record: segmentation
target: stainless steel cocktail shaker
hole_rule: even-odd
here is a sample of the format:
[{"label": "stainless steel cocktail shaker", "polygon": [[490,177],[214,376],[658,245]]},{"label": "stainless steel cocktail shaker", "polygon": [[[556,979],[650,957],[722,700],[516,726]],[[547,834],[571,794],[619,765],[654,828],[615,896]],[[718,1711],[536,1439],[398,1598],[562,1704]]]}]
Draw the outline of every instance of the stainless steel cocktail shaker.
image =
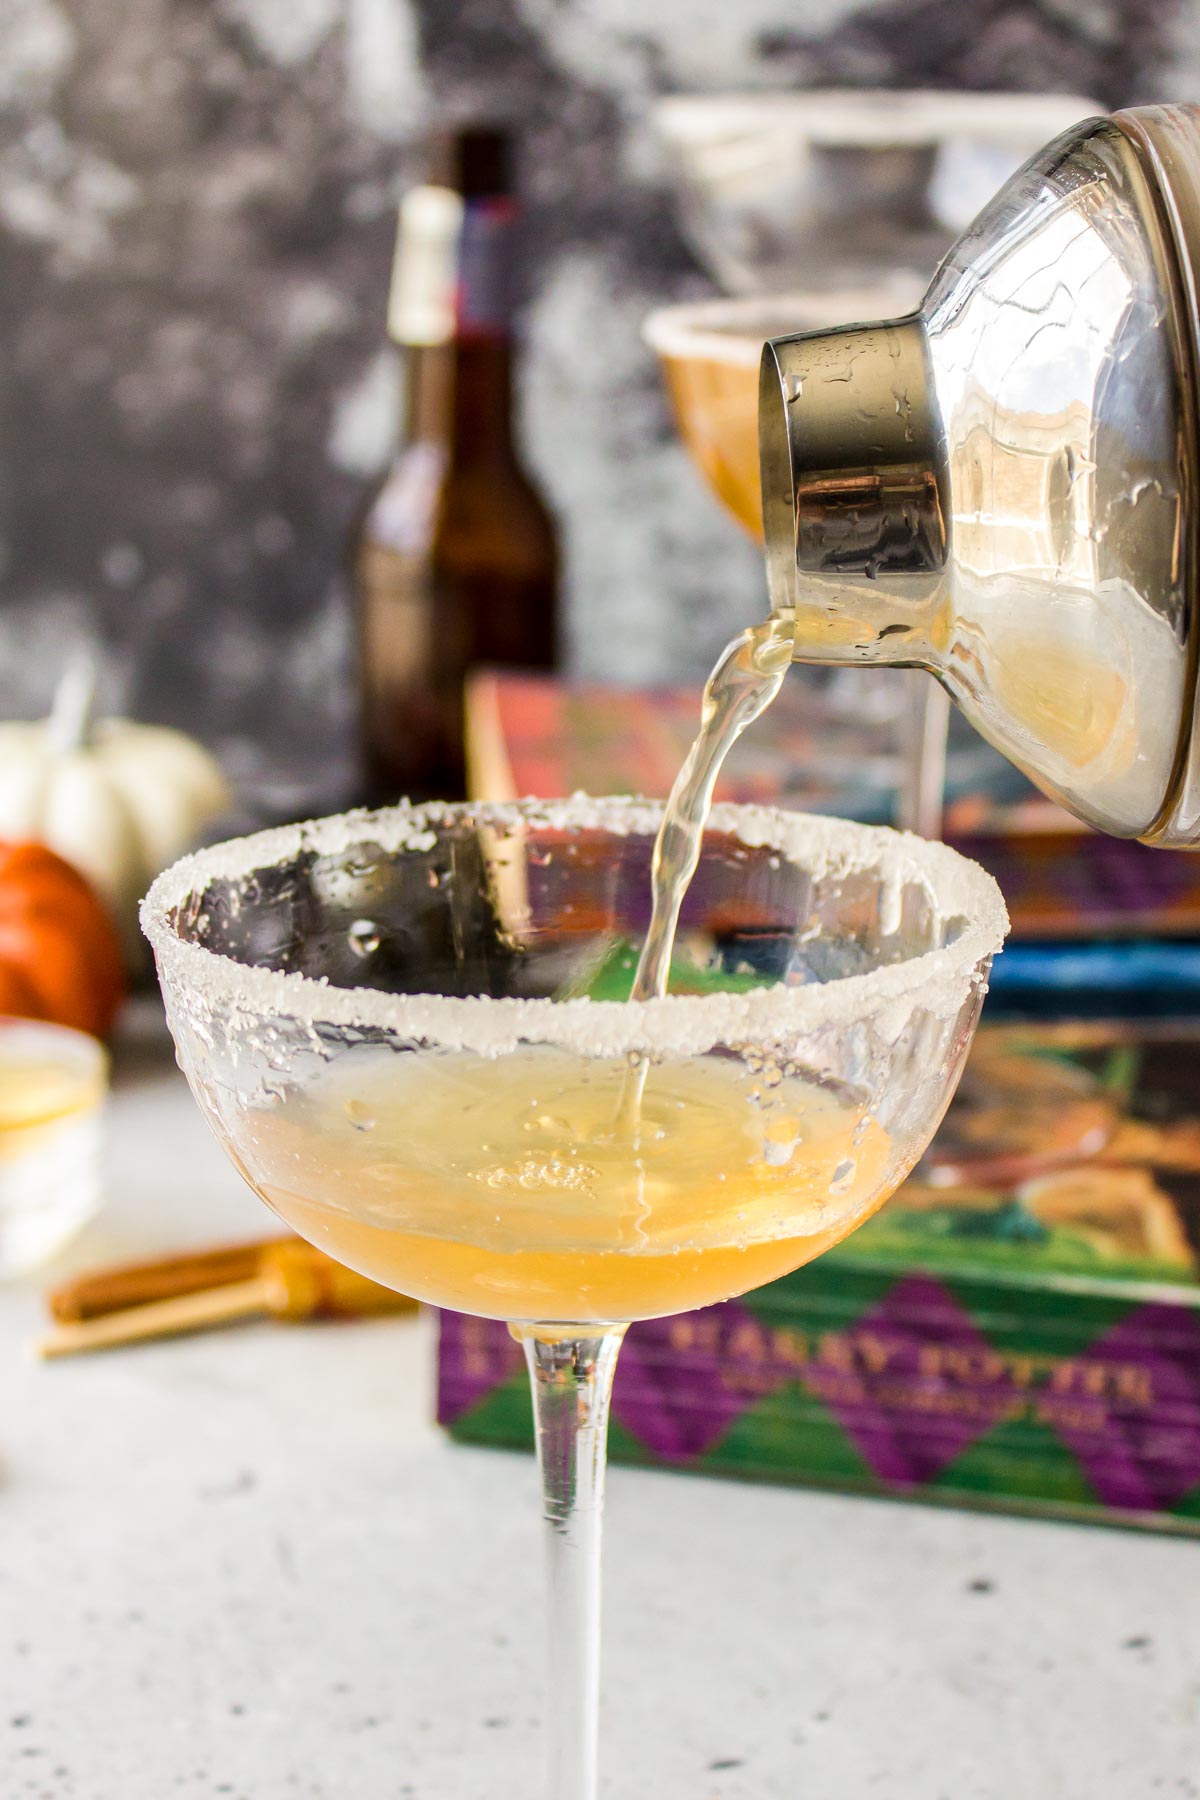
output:
[{"label": "stainless steel cocktail shaker", "polygon": [[945,259],[918,313],[898,320],[778,339],[764,347],[759,408],[764,520],[773,608],[795,619],[797,660],[907,664],[932,670],[982,733],[1056,800],[1104,831],[1170,845],[1200,844],[1200,724],[1196,721],[1200,604],[1200,313],[1200,106],[1146,107],[1080,123],[1037,155],[994,199]]}]

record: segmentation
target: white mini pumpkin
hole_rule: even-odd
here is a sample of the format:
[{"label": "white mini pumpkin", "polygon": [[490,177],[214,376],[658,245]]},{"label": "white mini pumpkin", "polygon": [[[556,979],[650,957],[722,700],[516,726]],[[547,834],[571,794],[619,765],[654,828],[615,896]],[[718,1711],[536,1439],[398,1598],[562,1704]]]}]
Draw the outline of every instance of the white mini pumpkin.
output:
[{"label": "white mini pumpkin", "polygon": [[89,658],[69,665],[59,687],[50,717],[44,721],[0,723],[0,838],[37,840],[76,866],[110,905],[129,957],[140,956],[136,905],[155,875],[189,847],[233,802],[218,762],[199,744],[179,731],[117,719],[93,720],[95,669]]}]

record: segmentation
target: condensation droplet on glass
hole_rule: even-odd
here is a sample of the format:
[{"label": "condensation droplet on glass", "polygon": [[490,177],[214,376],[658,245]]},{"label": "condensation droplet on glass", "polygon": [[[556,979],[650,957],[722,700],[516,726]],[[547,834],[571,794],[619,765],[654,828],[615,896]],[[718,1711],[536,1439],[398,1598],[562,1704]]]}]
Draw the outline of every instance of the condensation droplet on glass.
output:
[{"label": "condensation droplet on glass", "polygon": [[353,922],[347,931],[347,939],[352,952],[361,957],[366,957],[378,950],[381,940],[378,926],[372,920],[360,919]]},{"label": "condensation droplet on glass", "polygon": [[776,1112],[765,1122],[763,1151],[764,1161],[770,1166],[780,1167],[789,1163],[802,1139],[802,1120],[793,1112]]},{"label": "condensation droplet on glass", "polygon": [[831,1194],[840,1195],[848,1191],[853,1181],[856,1170],[856,1162],[851,1159],[843,1159],[833,1171],[829,1190]]},{"label": "condensation droplet on glass", "polygon": [[345,1112],[352,1125],[357,1129],[368,1133],[375,1128],[377,1121],[367,1106],[361,1100],[351,1099],[345,1103]]}]

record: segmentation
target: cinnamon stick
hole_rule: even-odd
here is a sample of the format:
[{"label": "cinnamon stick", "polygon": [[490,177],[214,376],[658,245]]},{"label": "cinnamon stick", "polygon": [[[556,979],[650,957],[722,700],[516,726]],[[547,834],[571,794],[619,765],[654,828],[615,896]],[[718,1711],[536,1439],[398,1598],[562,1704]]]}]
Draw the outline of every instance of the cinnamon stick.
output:
[{"label": "cinnamon stick", "polygon": [[47,1306],[53,1318],[62,1324],[76,1323],[112,1312],[252,1279],[259,1273],[264,1252],[279,1244],[297,1241],[289,1237],[218,1247],[214,1249],[104,1268],[65,1283],[47,1294]]}]

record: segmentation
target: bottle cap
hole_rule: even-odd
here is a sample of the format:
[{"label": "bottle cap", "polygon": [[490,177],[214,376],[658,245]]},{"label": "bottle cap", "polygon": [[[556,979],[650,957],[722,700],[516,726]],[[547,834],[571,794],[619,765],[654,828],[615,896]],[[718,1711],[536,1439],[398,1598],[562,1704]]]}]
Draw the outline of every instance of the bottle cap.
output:
[{"label": "bottle cap", "polygon": [[498,123],[477,123],[439,136],[431,142],[428,166],[428,180],[455,189],[466,201],[510,198],[513,193],[513,135]]}]

